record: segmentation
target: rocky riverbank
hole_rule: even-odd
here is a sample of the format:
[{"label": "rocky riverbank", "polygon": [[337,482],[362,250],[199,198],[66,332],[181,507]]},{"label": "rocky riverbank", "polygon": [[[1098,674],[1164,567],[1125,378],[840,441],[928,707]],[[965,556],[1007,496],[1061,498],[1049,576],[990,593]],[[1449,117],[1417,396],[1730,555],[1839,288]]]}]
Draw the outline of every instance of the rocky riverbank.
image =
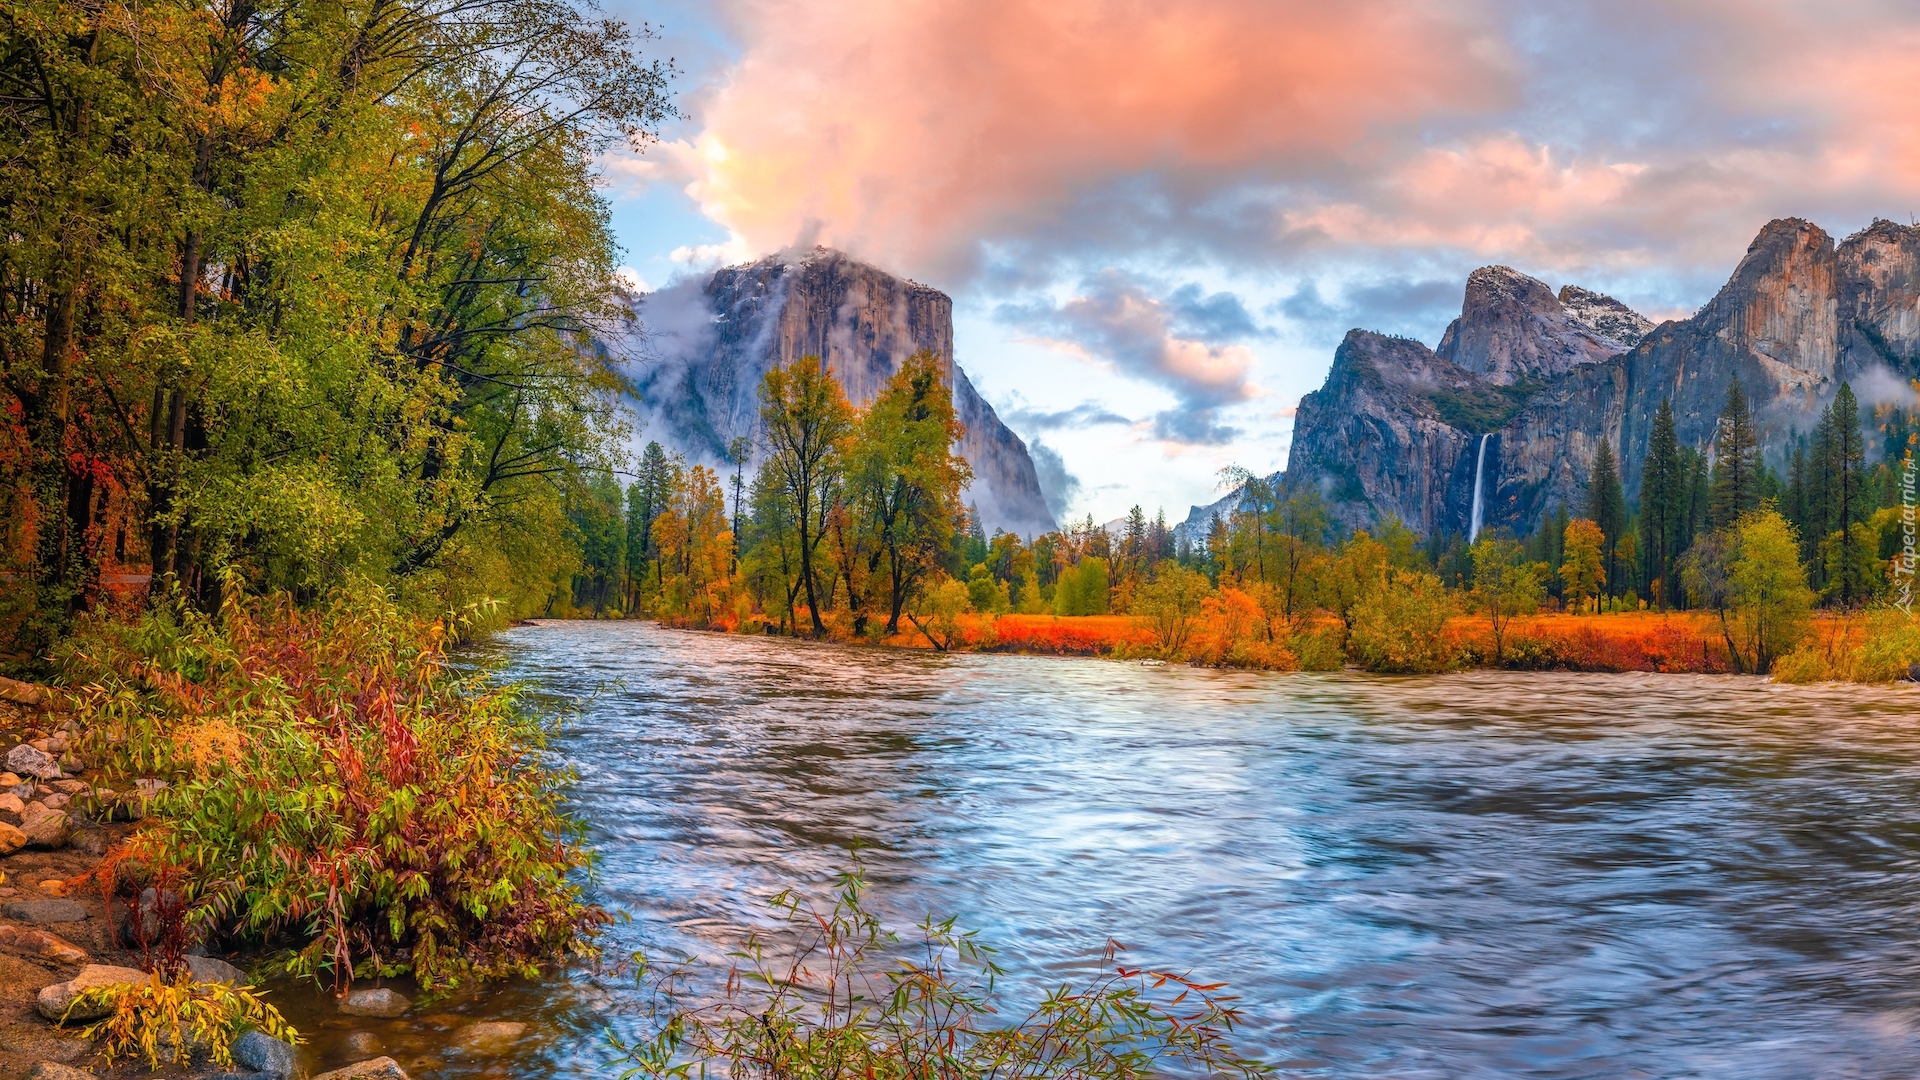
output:
[{"label": "rocky riverbank", "polygon": [[[107,1068],[95,1043],[80,1036],[78,1027],[99,1014],[62,1016],[80,990],[144,980],[155,959],[129,931],[159,903],[154,889],[129,897],[124,864],[114,857],[144,816],[148,803],[165,785],[155,779],[112,780],[96,775],[74,750],[82,734],[45,689],[0,678],[0,749],[6,750],[0,780],[0,1080],[72,1080],[83,1077],[161,1076],[277,1080],[301,1073],[294,1047],[254,1031],[244,1035],[232,1047],[236,1069],[217,1069],[200,1053],[190,1067],[163,1068],[158,1074],[124,1058]],[[245,984],[244,957],[187,956],[186,963],[196,981]],[[410,1004],[393,990],[359,991],[340,1004],[342,1013],[390,1017]],[[375,1057],[311,1078],[315,1080],[405,1079],[404,1068],[390,1057]]]}]

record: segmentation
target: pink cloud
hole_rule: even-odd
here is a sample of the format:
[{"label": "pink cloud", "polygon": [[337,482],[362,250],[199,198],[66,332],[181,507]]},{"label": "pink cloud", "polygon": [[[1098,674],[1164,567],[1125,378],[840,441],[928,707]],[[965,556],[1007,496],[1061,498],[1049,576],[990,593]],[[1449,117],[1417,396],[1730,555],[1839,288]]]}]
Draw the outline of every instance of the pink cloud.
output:
[{"label": "pink cloud", "polygon": [[702,102],[703,131],[679,152],[698,172],[688,189],[706,213],[761,251],[811,239],[911,268],[950,266],[968,259],[975,240],[1042,222],[1093,186],[1142,170],[1165,169],[1203,176],[1249,172],[1279,178],[1338,169],[1369,140],[1440,115],[1465,115],[1506,104],[1513,90],[1505,48],[1464,5],[1304,0],[1202,0],[1178,5],[1126,0],[806,0],[737,8],[747,47],[728,80]]}]

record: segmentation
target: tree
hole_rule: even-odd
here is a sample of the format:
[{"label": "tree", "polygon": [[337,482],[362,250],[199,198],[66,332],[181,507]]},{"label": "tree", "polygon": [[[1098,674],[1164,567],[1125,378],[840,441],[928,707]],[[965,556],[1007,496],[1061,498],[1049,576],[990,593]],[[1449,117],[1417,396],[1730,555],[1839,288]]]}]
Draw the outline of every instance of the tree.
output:
[{"label": "tree", "polygon": [[790,522],[795,531],[800,592],[806,597],[814,637],[826,636],[816,572],[819,547],[841,484],[844,443],[853,428],[853,411],[837,381],[818,357],[808,356],[769,371],[761,385],[761,429],[765,454],[763,467],[786,502]]},{"label": "tree", "polygon": [[1617,557],[1619,545],[1628,528],[1628,513],[1614,454],[1609,441],[1603,437],[1598,445],[1589,474],[1588,497],[1588,515],[1600,528],[1603,538],[1602,550],[1603,572],[1610,596],[1617,591],[1624,578]]},{"label": "tree", "polygon": [[1108,560],[1097,556],[1087,556],[1060,574],[1054,595],[1054,614],[1062,616],[1102,615],[1108,613],[1110,582]]},{"label": "tree", "polygon": [[1503,664],[1505,633],[1512,617],[1537,611],[1546,597],[1540,566],[1525,560],[1521,545],[1516,541],[1483,536],[1471,548],[1474,571],[1473,598],[1483,612],[1488,616],[1496,650],[1496,663]]},{"label": "tree", "polygon": [[1723,608],[1722,625],[1730,647],[1743,669],[1759,675],[1769,673],[1775,660],[1793,649],[1805,635],[1815,594],[1807,587],[1792,526],[1774,510],[1761,510],[1742,517],[1733,531],[1726,576],[1731,620]]},{"label": "tree", "polygon": [[960,492],[971,480],[970,466],[951,450],[964,436],[935,354],[922,351],[904,362],[866,411],[850,456],[850,485],[861,523],[875,537],[867,570],[885,579],[887,594],[886,634],[898,634],[900,617],[911,596],[939,568],[941,556],[951,545],[961,513]]},{"label": "tree", "polygon": [[1740,380],[1736,376],[1730,384],[1715,436],[1709,517],[1714,528],[1724,528],[1759,506],[1761,490],[1761,467],[1758,437],[1750,404]]},{"label": "tree", "polygon": [[1348,642],[1348,653],[1369,670],[1384,672],[1439,672],[1452,666],[1455,655],[1445,636],[1446,622],[1453,612],[1452,599],[1437,576],[1427,572],[1387,569],[1353,608],[1353,625]]},{"label": "tree", "polygon": [[1143,618],[1154,631],[1157,646],[1163,658],[1174,659],[1183,656],[1194,625],[1211,591],[1205,576],[1166,560],[1156,567],[1153,581],[1143,586],[1136,595],[1134,612]]},{"label": "tree", "polygon": [[1829,411],[1831,416],[1830,471],[1825,478],[1827,488],[1826,501],[1832,516],[1823,524],[1830,532],[1834,555],[1829,559],[1828,592],[1844,607],[1853,607],[1870,595],[1873,588],[1872,572],[1862,572],[1877,555],[1877,543],[1870,556],[1861,543],[1861,534],[1854,527],[1865,522],[1875,508],[1866,491],[1865,442],[1861,430],[1857,400],[1849,384],[1843,381]]},{"label": "tree", "polygon": [[1682,460],[1670,400],[1663,398],[1650,432],[1648,451],[1643,469],[1640,503],[1641,549],[1644,562],[1643,576],[1656,605],[1665,608],[1675,602],[1674,564],[1682,551],[1683,517],[1686,511],[1686,494]]},{"label": "tree", "polygon": [[1569,522],[1564,535],[1564,551],[1559,573],[1569,608],[1583,608],[1589,598],[1595,602],[1604,594],[1606,582],[1603,552],[1604,537],[1598,525],[1589,519],[1577,518]]}]

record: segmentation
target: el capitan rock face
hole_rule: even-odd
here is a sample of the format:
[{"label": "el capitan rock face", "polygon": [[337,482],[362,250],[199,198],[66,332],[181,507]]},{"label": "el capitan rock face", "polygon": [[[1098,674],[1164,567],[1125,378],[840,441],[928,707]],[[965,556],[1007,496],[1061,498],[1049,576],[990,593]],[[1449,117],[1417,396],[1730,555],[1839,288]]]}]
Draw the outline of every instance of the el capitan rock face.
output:
[{"label": "el capitan rock face", "polygon": [[903,361],[921,350],[933,351],[945,371],[959,418],[968,431],[959,448],[976,475],[966,498],[977,506],[986,526],[1030,535],[1055,528],[1025,443],[1004,425],[954,361],[951,299],[938,290],[893,275],[821,247],[801,256],[783,255],[720,270],[703,281],[684,282],[641,298],[638,312],[653,338],[650,357],[634,374],[646,423],[640,437],[656,439],[696,461],[723,462],[732,439],[756,436],[759,409],[758,388],[767,371],[805,356],[821,356],[857,406],[872,400]]},{"label": "el capitan rock face", "polygon": [[1600,438],[1614,443],[1629,496],[1637,494],[1652,419],[1662,399],[1671,400],[1681,444],[1708,451],[1730,382],[1738,376],[1753,402],[1765,445],[1778,448],[1790,430],[1806,431],[1843,379],[1860,389],[1883,377],[1901,381],[1920,376],[1920,229],[1881,221],[1838,244],[1809,221],[1782,218],[1763,227],[1724,288],[1692,318],[1652,327],[1617,301],[1571,286],[1554,295],[1544,284],[1504,268],[1485,268],[1471,277],[1461,317],[1449,327],[1438,351],[1356,331],[1343,343],[1324,387],[1301,401],[1287,478],[1317,485],[1344,524],[1361,527],[1392,513],[1423,534],[1467,532],[1479,435],[1489,435],[1484,494],[1486,524],[1528,532],[1557,505],[1581,506],[1586,473]]}]

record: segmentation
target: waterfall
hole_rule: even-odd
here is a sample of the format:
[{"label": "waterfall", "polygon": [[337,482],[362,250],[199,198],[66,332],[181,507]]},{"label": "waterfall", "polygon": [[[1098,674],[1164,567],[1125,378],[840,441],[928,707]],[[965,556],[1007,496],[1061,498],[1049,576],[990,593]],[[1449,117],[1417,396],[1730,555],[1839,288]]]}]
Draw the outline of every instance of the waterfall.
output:
[{"label": "waterfall", "polygon": [[1482,434],[1477,456],[1468,542],[1472,544],[1481,530],[1483,521],[1482,488],[1485,455],[1489,434]]}]

